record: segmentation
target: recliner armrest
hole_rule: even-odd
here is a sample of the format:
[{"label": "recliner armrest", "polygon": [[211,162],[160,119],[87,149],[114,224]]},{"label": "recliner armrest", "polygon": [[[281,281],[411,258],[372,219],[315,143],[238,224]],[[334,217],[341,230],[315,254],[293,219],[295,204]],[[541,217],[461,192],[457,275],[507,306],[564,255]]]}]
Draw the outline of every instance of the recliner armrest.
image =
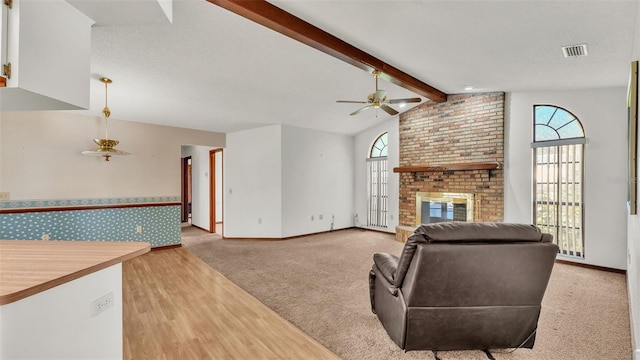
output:
[{"label": "recliner armrest", "polygon": [[374,262],[383,276],[390,284],[395,285],[394,277],[398,266],[399,258],[396,256],[386,253],[374,253]]}]

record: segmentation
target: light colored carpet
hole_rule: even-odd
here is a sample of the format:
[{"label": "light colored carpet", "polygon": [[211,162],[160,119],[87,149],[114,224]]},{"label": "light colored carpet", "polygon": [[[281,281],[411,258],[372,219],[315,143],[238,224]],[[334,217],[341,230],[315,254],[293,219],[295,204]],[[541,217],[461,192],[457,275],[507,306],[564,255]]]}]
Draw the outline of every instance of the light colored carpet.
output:
[{"label": "light colored carpet", "polygon": [[[183,228],[182,242],[184,247],[302,330],[344,359],[435,359],[431,351],[412,351],[405,353],[393,343],[370,308],[368,288],[368,273],[371,268],[373,253],[386,252],[399,255],[403,246],[392,235],[356,229],[344,230],[281,241],[242,241],[222,240],[218,235],[210,234],[195,228]],[[496,359],[631,359],[631,344],[625,275],[556,263],[543,302],[535,349],[501,350],[491,351]],[[482,351],[449,351],[437,353],[441,359],[488,359]]]}]

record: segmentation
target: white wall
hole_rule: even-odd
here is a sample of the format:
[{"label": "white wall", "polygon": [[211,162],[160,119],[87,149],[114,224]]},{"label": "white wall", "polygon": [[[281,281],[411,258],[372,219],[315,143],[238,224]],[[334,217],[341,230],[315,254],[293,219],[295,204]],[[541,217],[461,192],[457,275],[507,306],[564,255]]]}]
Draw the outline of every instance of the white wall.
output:
[{"label": "white wall", "polygon": [[[627,234],[628,248],[628,260],[627,275],[631,320],[632,343],[634,351],[634,360],[640,360],[640,215],[628,215],[628,230]],[[640,61],[640,21],[636,21],[635,36],[634,46],[632,52],[632,60]],[[629,179],[636,182],[637,189],[636,195],[640,190],[640,178]],[[637,159],[638,161],[636,168],[640,172],[640,148],[639,146]],[[636,19],[640,19],[640,6],[637,7]],[[640,92],[638,98],[640,104]]]},{"label": "white wall", "polygon": [[[634,352],[634,360],[640,360],[640,215],[628,215],[628,239],[628,255],[627,278],[630,308],[632,340]],[[637,194],[640,194],[640,181],[636,178]],[[638,161],[636,168],[640,170],[640,161]],[[640,150],[636,159],[640,159]]]},{"label": "white wall", "polygon": [[387,231],[391,232],[395,232],[395,228],[398,224],[399,202],[399,174],[392,172],[393,168],[399,166],[399,117],[394,118],[362,132],[355,137],[354,154],[354,173],[355,193],[354,202],[355,214],[358,214],[358,222],[357,226],[366,226],[367,222],[367,204],[368,200],[367,181],[367,169],[366,158],[368,158],[371,147],[378,136],[385,132],[388,132],[388,156],[389,180],[388,190],[389,192],[389,216],[387,220],[388,226]]},{"label": "white wall", "polygon": [[583,125],[587,141],[585,148],[584,221],[585,259],[572,261],[619,269],[626,269],[626,233],[627,225],[626,206],[627,191],[625,185],[627,170],[627,136],[626,89],[620,88],[551,92],[508,93],[506,98],[505,161],[505,222],[532,222],[532,152],[530,144],[533,138],[533,104],[549,104],[563,107],[577,116]]},{"label": "white wall", "polygon": [[3,178],[2,174],[3,164],[3,150],[2,141],[3,137],[2,124],[2,117],[3,113],[1,111],[0,114],[0,191],[3,191]]},{"label": "white wall", "polygon": [[[120,263],[112,266],[15,302],[0,306],[0,359],[123,359],[122,267]],[[94,316],[90,312],[92,302],[112,292],[114,303],[112,307]]]},{"label": "white wall", "polygon": [[224,236],[247,238],[283,238],[330,230],[333,215],[334,229],[352,227],[351,217],[353,212],[353,137],[304,129],[283,125],[274,125],[255,129],[227,134],[227,146],[224,152]]},{"label": "white wall", "polygon": [[132,153],[128,156],[116,156],[106,163],[102,157],[92,157],[79,154],[84,150],[95,148],[92,138],[104,138],[104,122],[94,117],[73,114],[66,112],[0,112],[0,192],[10,192],[11,200],[32,199],[64,199],[110,197],[179,196],[181,187],[181,172],[180,168],[181,144],[192,144],[225,147],[225,134],[124,121],[110,120],[109,135],[121,143],[115,148]]},{"label": "white wall", "polygon": [[333,221],[333,229],[347,228],[352,226],[354,187],[353,137],[318,131],[308,130],[290,126],[282,126],[282,237],[288,237],[331,230]]},{"label": "white wall", "polygon": [[282,238],[282,198],[281,125],[273,125],[249,130],[235,132],[227,134],[223,168],[224,176],[224,237],[257,238]]}]

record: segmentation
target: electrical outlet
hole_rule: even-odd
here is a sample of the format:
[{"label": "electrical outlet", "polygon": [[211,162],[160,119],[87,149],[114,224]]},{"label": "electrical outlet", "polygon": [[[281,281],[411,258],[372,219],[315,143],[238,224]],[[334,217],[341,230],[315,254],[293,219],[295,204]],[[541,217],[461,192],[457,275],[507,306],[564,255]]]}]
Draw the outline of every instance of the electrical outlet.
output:
[{"label": "electrical outlet", "polygon": [[94,317],[103,312],[114,306],[114,296],[113,292],[111,292],[94,301],[90,305],[91,317]]},{"label": "electrical outlet", "polygon": [[143,226],[139,225],[137,226],[136,227],[136,233],[142,233],[143,228],[141,227]]},{"label": "electrical outlet", "polygon": [[323,220],[323,216],[321,213],[318,217],[319,220]]},{"label": "electrical outlet", "polygon": [[0,192],[0,201],[9,201],[10,199],[10,193],[8,192]]},{"label": "electrical outlet", "polygon": [[258,220],[258,224],[262,224],[262,218],[259,218]]},{"label": "electrical outlet", "polygon": [[311,219],[312,222],[314,220],[314,216],[312,214]]}]

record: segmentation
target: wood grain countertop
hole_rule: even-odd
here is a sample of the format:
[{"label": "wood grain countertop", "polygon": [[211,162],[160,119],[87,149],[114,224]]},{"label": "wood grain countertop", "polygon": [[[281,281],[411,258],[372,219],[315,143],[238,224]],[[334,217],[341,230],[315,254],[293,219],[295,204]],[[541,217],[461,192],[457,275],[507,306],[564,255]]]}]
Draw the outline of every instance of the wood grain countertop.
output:
[{"label": "wood grain countertop", "polygon": [[51,241],[29,240],[0,240],[0,305],[8,304],[38,293],[143,254],[150,251],[150,244],[146,242],[107,242],[85,241]]}]

